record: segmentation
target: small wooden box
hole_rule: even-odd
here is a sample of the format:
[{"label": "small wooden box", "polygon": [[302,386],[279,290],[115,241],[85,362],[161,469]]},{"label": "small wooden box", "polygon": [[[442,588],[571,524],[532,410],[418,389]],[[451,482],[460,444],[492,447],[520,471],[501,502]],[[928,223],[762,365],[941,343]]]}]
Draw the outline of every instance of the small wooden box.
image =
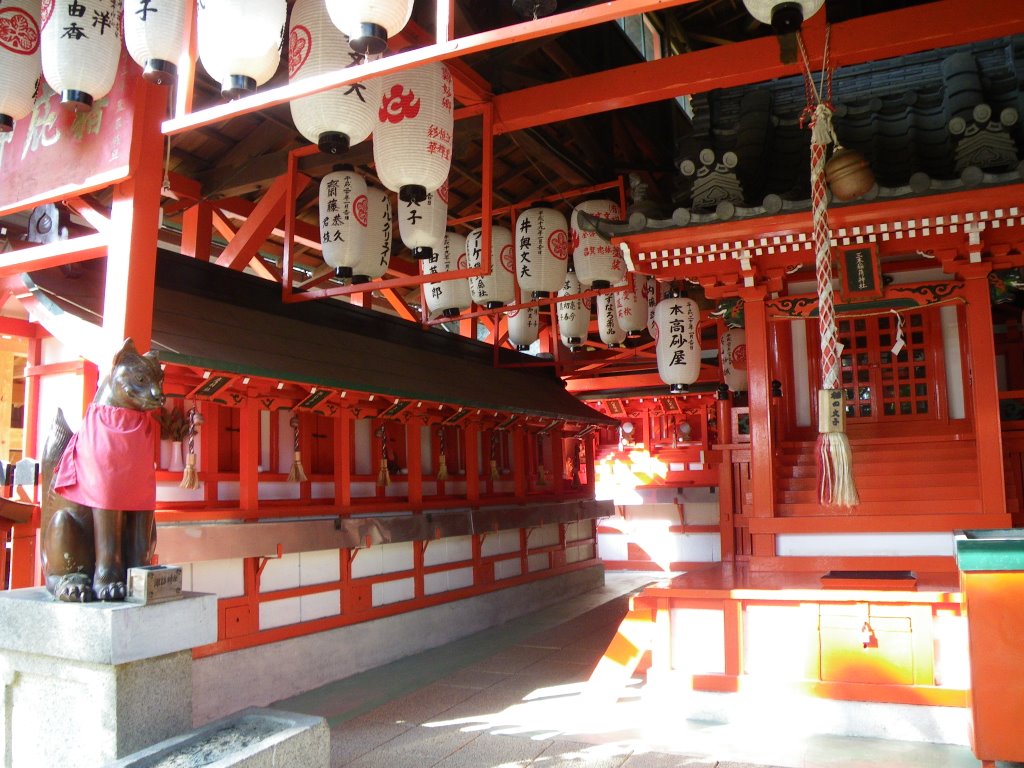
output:
[{"label": "small wooden box", "polygon": [[182,568],[175,566],[145,566],[128,569],[128,593],[125,601],[140,604],[156,603],[182,598]]}]

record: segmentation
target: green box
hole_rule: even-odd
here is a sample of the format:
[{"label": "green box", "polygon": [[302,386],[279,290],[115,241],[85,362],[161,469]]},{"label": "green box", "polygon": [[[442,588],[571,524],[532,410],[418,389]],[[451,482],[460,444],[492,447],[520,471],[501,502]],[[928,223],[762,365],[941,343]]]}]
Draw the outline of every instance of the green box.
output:
[{"label": "green box", "polygon": [[982,529],[957,531],[954,536],[957,563],[960,571],[1024,571],[1024,529]]}]

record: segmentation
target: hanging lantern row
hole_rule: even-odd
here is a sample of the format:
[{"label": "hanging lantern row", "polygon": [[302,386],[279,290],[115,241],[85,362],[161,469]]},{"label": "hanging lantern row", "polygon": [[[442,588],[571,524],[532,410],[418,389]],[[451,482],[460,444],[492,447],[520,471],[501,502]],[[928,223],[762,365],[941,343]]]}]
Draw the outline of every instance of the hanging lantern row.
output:
[{"label": "hanging lantern row", "polygon": [[418,260],[430,259],[436,250],[440,248],[446,230],[448,206],[448,186],[447,181],[435,191],[426,195],[424,200],[399,200],[399,233],[404,245],[412,251],[412,256]]},{"label": "hanging lantern row", "polygon": [[[422,290],[424,303],[430,316],[457,317],[461,311],[469,308],[471,304],[468,282],[458,279],[423,283]],[[420,261],[422,274],[427,275],[438,275],[466,268],[466,237],[453,232],[447,232],[444,236],[440,249],[434,252],[430,258]]]},{"label": "hanging lantern row", "polygon": [[720,343],[720,361],[724,381],[730,391],[735,392],[747,391],[748,387],[747,360],[746,352],[745,331],[741,329],[730,329],[721,334]]},{"label": "hanging lantern row", "polygon": [[[506,227],[494,226],[491,229],[491,244],[490,273],[469,279],[470,294],[474,302],[488,309],[494,309],[515,302],[515,270],[512,242],[512,233]],[[482,251],[483,230],[478,228],[471,231],[467,238],[468,267],[478,270],[483,264]]]},{"label": "hanging lantern row", "polygon": [[597,296],[597,317],[600,340],[609,348],[617,348],[622,346],[626,340],[627,334],[618,321],[616,314],[615,294],[602,294]]},{"label": "hanging lantern row", "polygon": [[579,229],[578,222],[579,213],[583,212],[595,217],[612,220],[621,219],[619,204],[611,201],[598,199],[585,201],[575,207],[571,216],[570,236],[576,273],[581,284],[595,288],[605,288],[622,283],[626,278],[626,265],[619,252],[618,248],[600,236],[597,232]]},{"label": "hanging lantern row", "polygon": [[508,320],[508,335],[509,341],[518,351],[524,351],[530,348],[539,338],[539,307],[533,306],[524,308],[515,308],[506,313]]},{"label": "hanging lantern row", "polygon": [[[568,299],[557,303],[557,319],[559,334],[564,345],[572,351],[576,351],[581,348],[588,335],[591,311],[591,302],[589,298]],[[560,298],[579,294],[581,290],[580,282],[577,277],[575,272],[570,266],[562,286],[557,293]]]},{"label": "hanging lantern row", "polygon": [[385,190],[367,185],[364,179],[350,167],[341,167],[325,176],[320,185],[319,196],[319,227],[324,261],[333,268],[338,277],[349,279],[354,283],[361,283],[383,276],[389,264],[391,249],[392,214],[389,196]]},{"label": "hanging lantern row", "polygon": [[[177,82],[177,62],[186,52],[186,23],[193,0],[76,0],[72,2],[18,0],[0,7],[0,132],[10,132],[14,122],[30,114],[40,73],[68,110],[87,111],[112,88],[121,52],[122,29],[127,52],[142,68],[145,79],[161,85]],[[250,93],[273,77],[280,63],[287,12],[287,0],[202,0],[196,4],[197,51],[200,62],[229,99]],[[315,0],[297,0],[289,29],[289,80],[298,79],[358,63],[365,55],[383,53],[389,38],[398,33],[410,19],[414,0]],[[379,99],[379,85],[361,83],[292,102],[298,128],[303,135],[335,153],[366,138],[373,126],[372,115],[388,106]],[[437,127],[448,132],[449,157],[451,125],[436,121],[428,105],[426,113]],[[406,183],[432,188],[417,179]],[[447,91],[451,102],[450,76]]]}]

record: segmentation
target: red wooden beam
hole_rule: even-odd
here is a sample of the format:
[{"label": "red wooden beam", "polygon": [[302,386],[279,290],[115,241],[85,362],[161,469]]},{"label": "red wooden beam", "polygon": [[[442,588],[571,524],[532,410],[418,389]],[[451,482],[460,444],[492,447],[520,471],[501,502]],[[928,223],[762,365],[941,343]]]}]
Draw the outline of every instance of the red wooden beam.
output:
[{"label": "red wooden beam", "polygon": [[[284,216],[284,203],[288,185],[286,175],[277,178],[267,190],[253,209],[251,213],[216,261],[218,265],[241,271],[254,259],[259,249],[279,224]],[[310,181],[309,177],[297,173],[297,188],[294,193],[301,192]]]}]

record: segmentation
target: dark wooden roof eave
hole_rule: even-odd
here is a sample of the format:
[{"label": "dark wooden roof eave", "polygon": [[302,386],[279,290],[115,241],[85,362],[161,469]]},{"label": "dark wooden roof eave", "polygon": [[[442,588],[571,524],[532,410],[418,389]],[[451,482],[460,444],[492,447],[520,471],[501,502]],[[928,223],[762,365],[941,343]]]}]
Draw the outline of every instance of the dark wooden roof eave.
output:
[{"label": "dark wooden roof eave", "polygon": [[[424,330],[405,321],[341,302],[323,301],[283,304],[279,285],[259,278],[163,251],[158,255],[153,324],[153,348],[160,351],[162,361],[223,372],[457,406],[590,424],[615,424],[565,391],[563,381],[547,369],[494,367],[492,346],[437,329]],[[36,300],[53,312],[70,314],[95,325],[101,322],[104,260],[81,264],[73,271],[49,269],[26,276]],[[535,359],[502,349],[503,362],[529,362]]]}]

